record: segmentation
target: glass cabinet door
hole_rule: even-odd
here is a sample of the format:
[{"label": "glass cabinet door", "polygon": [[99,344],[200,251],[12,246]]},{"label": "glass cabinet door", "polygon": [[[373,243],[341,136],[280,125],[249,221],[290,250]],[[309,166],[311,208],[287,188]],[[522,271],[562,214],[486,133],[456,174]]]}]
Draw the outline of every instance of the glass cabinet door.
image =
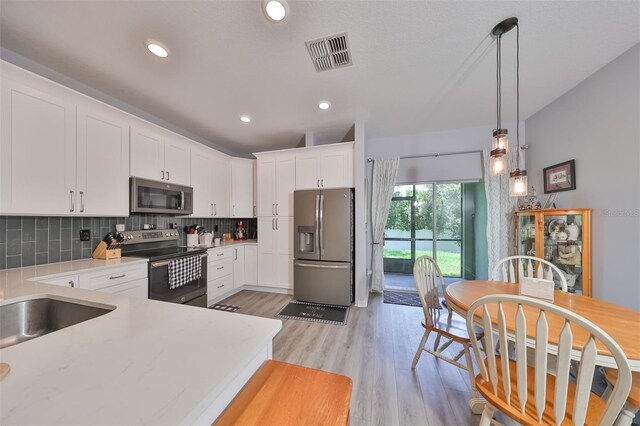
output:
[{"label": "glass cabinet door", "polygon": [[543,255],[544,259],[551,262],[559,268],[563,273],[567,281],[568,291],[574,293],[583,294],[583,236],[582,232],[583,224],[583,214],[545,214],[543,231],[544,235],[544,251]]},{"label": "glass cabinet door", "polygon": [[518,229],[519,235],[516,236],[518,243],[518,254],[521,255],[536,256],[536,228],[535,224],[536,222],[535,215],[524,214],[518,216]]}]

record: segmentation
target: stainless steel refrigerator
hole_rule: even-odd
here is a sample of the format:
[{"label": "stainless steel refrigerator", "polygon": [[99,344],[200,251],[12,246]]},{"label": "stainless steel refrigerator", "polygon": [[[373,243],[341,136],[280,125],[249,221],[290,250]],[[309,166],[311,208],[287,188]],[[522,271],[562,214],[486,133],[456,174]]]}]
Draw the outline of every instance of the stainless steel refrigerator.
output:
[{"label": "stainless steel refrigerator", "polygon": [[333,305],[349,306],[353,300],[353,245],[354,237],[353,214],[353,191],[350,187],[341,189],[299,190],[294,192],[294,298],[299,301]]}]

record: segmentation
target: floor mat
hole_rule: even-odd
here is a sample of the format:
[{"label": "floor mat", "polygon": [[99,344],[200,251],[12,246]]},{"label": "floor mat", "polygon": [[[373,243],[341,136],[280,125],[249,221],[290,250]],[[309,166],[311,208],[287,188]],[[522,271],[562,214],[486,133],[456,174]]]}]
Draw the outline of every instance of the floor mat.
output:
[{"label": "floor mat", "polygon": [[302,302],[292,301],[283,308],[275,317],[279,318],[312,321],[323,323],[339,325],[346,325],[348,314],[348,307],[329,305],[312,304]]},{"label": "floor mat", "polygon": [[240,309],[240,306],[233,305],[229,305],[218,303],[217,303],[208,308],[212,309],[224,311],[229,312],[234,312]]},{"label": "floor mat", "polygon": [[383,299],[384,303],[401,305],[412,306],[420,307],[421,305],[419,297],[417,293],[409,292],[402,292],[385,290],[383,293]]}]

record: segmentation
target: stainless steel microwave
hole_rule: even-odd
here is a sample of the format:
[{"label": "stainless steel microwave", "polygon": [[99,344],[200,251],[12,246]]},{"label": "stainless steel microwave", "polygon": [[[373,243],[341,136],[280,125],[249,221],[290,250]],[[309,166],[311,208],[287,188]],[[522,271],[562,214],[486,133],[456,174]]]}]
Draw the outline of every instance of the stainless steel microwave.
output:
[{"label": "stainless steel microwave", "polygon": [[193,188],[185,186],[133,177],[130,180],[130,213],[159,214],[188,215],[193,213]]}]

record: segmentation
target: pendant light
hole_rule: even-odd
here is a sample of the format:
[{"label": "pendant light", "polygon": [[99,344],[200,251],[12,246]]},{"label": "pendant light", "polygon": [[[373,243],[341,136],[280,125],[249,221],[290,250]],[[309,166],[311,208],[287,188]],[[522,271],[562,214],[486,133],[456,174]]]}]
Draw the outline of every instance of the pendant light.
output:
[{"label": "pendant light", "polygon": [[507,166],[506,157],[508,150],[507,129],[501,129],[501,36],[516,27],[516,80],[516,139],[517,143],[516,160],[516,169],[510,172],[509,187],[510,196],[526,196],[528,192],[527,178],[527,174],[526,170],[520,168],[519,113],[519,27],[517,18],[513,17],[504,20],[495,26],[492,31],[492,34],[497,37],[497,71],[496,75],[497,83],[497,125],[493,132],[493,140],[491,154],[491,173],[497,175],[506,173]]},{"label": "pendant light", "polygon": [[505,20],[493,28],[492,34],[497,37],[496,44],[496,115],[497,119],[496,123],[496,127],[493,131],[492,147],[490,152],[491,158],[490,170],[492,175],[501,175],[505,174],[507,170],[506,157],[508,150],[508,130],[502,128],[501,117],[501,38],[503,34],[513,28],[513,24]]}]

